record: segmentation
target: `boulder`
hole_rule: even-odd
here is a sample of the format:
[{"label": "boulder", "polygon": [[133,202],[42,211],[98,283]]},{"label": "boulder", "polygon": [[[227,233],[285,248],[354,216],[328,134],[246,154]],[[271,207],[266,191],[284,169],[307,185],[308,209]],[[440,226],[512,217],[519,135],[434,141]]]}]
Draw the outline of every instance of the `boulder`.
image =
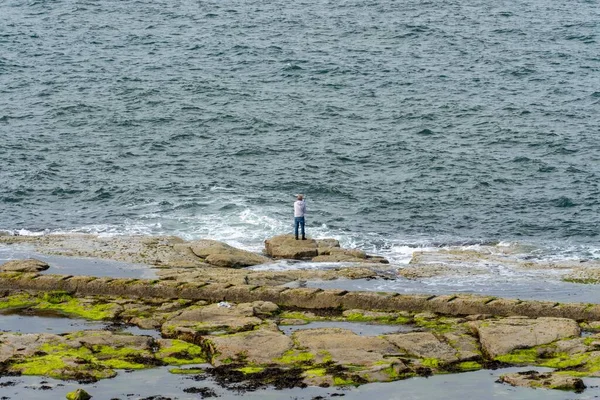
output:
[{"label": "boulder", "polygon": [[252,331],[233,334],[232,335],[206,336],[205,344],[210,343],[209,347],[214,355],[213,362],[216,366],[225,362],[233,360],[243,360],[252,364],[270,364],[282,357],[284,353],[293,347],[293,340],[281,332],[267,329],[258,329]]},{"label": "boulder", "polygon": [[370,256],[358,249],[342,249],[336,239],[318,239],[296,240],[293,235],[281,235],[265,240],[265,253],[271,257],[281,259],[290,259],[305,260],[309,259],[315,262],[341,262],[364,263],[389,263],[385,258],[376,256]]},{"label": "boulder", "polygon": [[25,272],[38,272],[46,270],[51,267],[46,262],[34,259],[26,259],[24,260],[15,260],[9,261],[4,264],[0,266],[0,271]]},{"label": "boulder", "polygon": [[85,390],[81,389],[77,389],[76,391],[70,392],[66,395],[67,400],[88,400],[92,398],[92,396],[88,394]]},{"label": "boulder", "polygon": [[333,256],[344,257],[355,259],[361,259],[363,260],[367,258],[367,256],[365,252],[361,250],[357,249],[344,249],[337,247],[325,247],[327,248],[318,247],[319,256]]},{"label": "boulder", "polygon": [[529,348],[554,342],[560,339],[579,336],[580,329],[576,321],[564,318],[558,318],[542,317],[537,319],[523,318],[507,318],[496,320],[473,321],[468,323],[474,331],[478,334],[483,351],[492,359],[500,355],[507,354],[517,349]]},{"label": "boulder", "polygon": [[328,249],[339,248],[340,244],[338,240],[336,239],[328,238],[324,238],[326,239],[316,239],[318,248],[320,251]]},{"label": "boulder", "polygon": [[[262,320],[256,317],[253,303],[244,303],[236,305],[228,303],[219,303],[201,307],[195,306],[189,307],[179,314],[168,320],[162,325],[161,332],[167,337],[177,337],[186,340],[194,340],[198,335],[209,334],[215,332],[228,332],[230,333],[251,330],[256,326],[261,324]],[[257,312],[263,314],[265,308],[257,305]]]},{"label": "boulder", "polygon": [[579,392],[583,391],[586,387],[582,379],[570,376],[551,373],[541,373],[537,371],[523,371],[525,372],[520,372],[502,375],[498,380],[499,383],[506,383],[515,386],[537,388],[555,389]]},{"label": "boulder", "polygon": [[443,363],[449,363],[458,361],[457,352],[454,348],[444,342],[440,341],[436,336],[429,332],[413,332],[409,333],[384,335],[385,339],[410,355],[420,358],[433,359],[438,360]]},{"label": "boulder", "polygon": [[253,311],[254,315],[257,316],[267,317],[273,315],[279,311],[279,307],[274,303],[267,301],[257,301],[252,303]]},{"label": "boulder", "polygon": [[146,351],[151,352],[154,344],[153,338],[149,336],[140,336],[125,334],[114,333],[109,331],[96,331],[91,330],[87,331],[84,331],[80,336],[74,335],[72,340],[68,346],[77,347],[80,345],[90,349],[95,349],[99,347],[108,347],[116,349],[121,349],[125,348],[142,352]]},{"label": "boulder", "polygon": [[281,235],[265,240],[265,251],[267,255],[274,258],[287,259],[310,259],[318,255],[318,243],[315,239],[300,240],[296,240],[293,235]]},{"label": "boulder", "polygon": [[372,366],[380,364],[386,361],[386,357],[398,355],[398,349],[391,343],[383,338],[377,337],[360,336],[348,329],[334,328],[319,328],[313,329],[297,330],[293,335],[294,342],[297,344],[297,348],[303,349],[312,355],[312,360],[317,363],[324,362],[329,360],[344,365],[349,365]]},{"label": "boulder", "polygon": [[205,260],[208,264],[220,267],[233,268],[240,268],[272,262],[269,258],[247,251],[235,248],[224,243],[212,240],[199,240],[189,243],[190,250],[197,256]]}]

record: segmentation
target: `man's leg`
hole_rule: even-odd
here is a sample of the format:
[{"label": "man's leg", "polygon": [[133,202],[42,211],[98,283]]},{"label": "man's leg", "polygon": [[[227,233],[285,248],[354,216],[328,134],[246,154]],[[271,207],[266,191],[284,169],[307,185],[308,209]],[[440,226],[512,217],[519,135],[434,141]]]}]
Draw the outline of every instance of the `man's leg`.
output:
[{"label": "man's leg", "polygon": [[301,217],[300,224],[301,226],[302,240],[306,240],[305,233],[305,218],[303,217]]},{"label": "man's leg", "polygon": [[297,217],[296,216],[294,220],[295,226],[294,231],[296,240],[298,240],[298,231],[300,223],[300,219]]}]

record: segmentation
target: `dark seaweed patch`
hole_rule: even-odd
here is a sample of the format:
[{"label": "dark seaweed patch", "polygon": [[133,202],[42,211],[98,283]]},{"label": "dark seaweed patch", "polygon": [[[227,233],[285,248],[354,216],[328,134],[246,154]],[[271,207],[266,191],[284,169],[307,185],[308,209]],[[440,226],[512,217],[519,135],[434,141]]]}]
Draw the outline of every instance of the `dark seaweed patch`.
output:
[{"label": "dark seaweed patch", "polygon": [[241,393],[266,388],[271,386],[278,390],[285,389],[290,389],[296,387],[304,388],[307,386],[303,381],[303,370],[300,368],[293,368],[285,369],[277,367],[268,367],[259,372],[249,374],[236,370],[244,366],[239,364],[230,364],[208,369],[205,372],[212,377],[221,387]]},{"label": "dark seaweed patch", "polygon": [[213,389],[206,387],[191,387],[183,390],[186,393],[196,394],[200,394],[201,398],[219,397],[215,392]]}]

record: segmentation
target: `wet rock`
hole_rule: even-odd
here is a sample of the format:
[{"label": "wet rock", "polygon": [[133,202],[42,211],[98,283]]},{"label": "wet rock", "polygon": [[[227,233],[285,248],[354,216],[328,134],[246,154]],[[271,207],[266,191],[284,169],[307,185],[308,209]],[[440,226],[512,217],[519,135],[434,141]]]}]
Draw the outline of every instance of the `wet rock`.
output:
[{"label": "wet rock", "polygon": [[500,355],[507,354],[516,349],[528,348],[550,343],[560,339],[579,336],[580,332],[580,328],[574,320],[563,318],[555,318],[544,317],[536,319],[522,318],[506,318],[498,320],[472,321],[468,323],[479,336],[483,351],[492,359]]},{"label": "wet rock", "polygon": [[304,319],[294,318],[284,318],[279,321],[279,325],[284,326],[296,326],[305,325],[311,322],[309,321]]},{"label": "wet rock", "polygon": [[303,378],[303,370],[299,368],[282,368],[274,367],[258,368],[258,370],[250,372],[245,370],[238,364],[229,364],[207,369],[207,373],[212,376],[216,383],[225,388],[240,393],[247,391],[253,391],[271,386],[278,390],[298,387],[303,388],[307,386]]},{"label": "wet rock", "polygon": [[220,267],[233,268],[241,268],[255,265],[264,264],[272,262],[269,258],[247,251],[238,249],[224,243],[212,240],[197,240],[199,241],[190,242],[189,246],[193,253],[209,264]]},{"label": "wet rock", "polygon": [[569,391],[582,392],[586,387],[582,379],[574,377],[552,373],[542,373],[535,371],[524,371],[526,372],[521,372],[502,375],[498,380],[499,383],[506,383],[515,386],[564,390]]},{"label": "wet rock", "polygon": [[50,268],[49,264],[45,262],[39,260],[33,259],[26,259],[24,260],[15,260],[9,261],[0,266],[0,271],[25,272],[38,272],[46,270]]},{"label": "wet rock", "polygon": [[186,393],[195,394],[199,394],[201,398],[205,398],[218,397],[218,396],[214,390],[210,388],[206,387],[190,387],[182,390]]},{"label": "wet rock", "polygon": [[562,279],[563,281],[582,284],[600,284],[600,272],[598,268],[598,264],[597,262],[592,265],[588,265],[585,267],[574,268],[572,272],[563,276]]},{"label": "wet rock", "polygon": [[317,239],[317,244],[319,251],[324,251],[333,249],[341,247],[340,246],[340,242],[336,239],[330,238],[326,238],[324,239]]},{"label": "wet rock", "polygon": [[[175,400],[169,397],[166,397],[158,395],[153,396],[147,397],[140,399],[141,400]],[[119,399],[110,399],[113,400],[121,400]]]},{"label": "wet rock", "polygon": [[81,257],[89,257],[98,258],[168,267],[192,268],[207,265],[191,252],[189,248],[178,246],[186,242],[180,238],[172,236],[136,236],[102,237],[84,234],[69,234],[67,235],[47,235],[35,237],[21,236],[0,237],[0,243],[29,243],[35,246],[36,251],[46,254]]},{"label": "wet rock", "polygon": [[81,389],[77,389],[76,391],[71,392],[66,395],[67,400],[88,400],[92,398],[92,396],[88,394],[85,390]]},{"label": "wet rock", "polygon": [[255,364],[269,364],[282,357],[284,353],[292,348],[293,342],[290,338],[281,332],[265,329],[256,330],[229,335],[215,336],[209,336],[205,337],[205,345],[210,345],[211,351],[214,355],[213,362],[216,366],[232,360],[240,360]]},{"label": "wet rock", "polygon": [[410,313],[401,311],[397,312],[385,312],[356,309],[344,310],[342,315],[350,321],[365,322],[394,323],[408,323],[412,318]]},{"label": "wet rock", "polygon": [[463,265],[448,265],[433,263],[435,264],[410,264],[398,269],[397,274],[407,279],[416,280],[434,277],[453,276],[463,276],[484,275],[489,273],[488,269],[477,266],[471,266],[466,267]]}]

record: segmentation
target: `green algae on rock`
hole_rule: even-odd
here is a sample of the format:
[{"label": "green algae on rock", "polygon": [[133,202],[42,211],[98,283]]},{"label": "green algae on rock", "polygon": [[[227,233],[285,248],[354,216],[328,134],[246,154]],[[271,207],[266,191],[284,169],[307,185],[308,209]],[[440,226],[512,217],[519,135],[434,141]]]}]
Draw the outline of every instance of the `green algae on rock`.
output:
[{"label": "green algae on rock", "polygon": [[104,320],[113,319],[121,309],[117,304],[106,303],[103,299],[96,300],[92,298],[78,298],[73,296],[67,292],[61,291],[50,291],[37,294],[30,294],[25,292],[21,292],[0,298],[0,310],[15,310],[29,308],[36,310],[44,310],[55,311],[70,316],[79,317],[91,320]]},{"label": "green algae on rock", "polygon": [[[72,379],[80,381],[90,382],[115,376],[115,369],[137,369],[148,368],[160,365],[177,365],[206,363],[206,359],[201,348],[192,344],[175,340],[160,340],[156,342],[150,337],[125,334],[116,334],[106,331],[81,331],[66,335],[38,334],[28,334],[24,335],[7,333],[0,334],[0,352],[3,356],[2,360],[8,371],[25,375],[37,375],[48,376],[59,379]],[[24,349],[21,344],[29,346]]]},{"label": "green algae on rock", "polygon": [[88,400],[92,398],[92,396],[88,394],[85,390],[81,389],[77,389],[76,391],[70,392],[66,395],[67,400]]},{"label": "green algae on rock", "polygon": [[199,346],[183,341],[175,339],[162,339],[157,341],[160,346],[159,350],[155,354],[156,357],[165,363],[171,365],[199,364],[206,363],[207,359],[205,355],[205,351]]}]

